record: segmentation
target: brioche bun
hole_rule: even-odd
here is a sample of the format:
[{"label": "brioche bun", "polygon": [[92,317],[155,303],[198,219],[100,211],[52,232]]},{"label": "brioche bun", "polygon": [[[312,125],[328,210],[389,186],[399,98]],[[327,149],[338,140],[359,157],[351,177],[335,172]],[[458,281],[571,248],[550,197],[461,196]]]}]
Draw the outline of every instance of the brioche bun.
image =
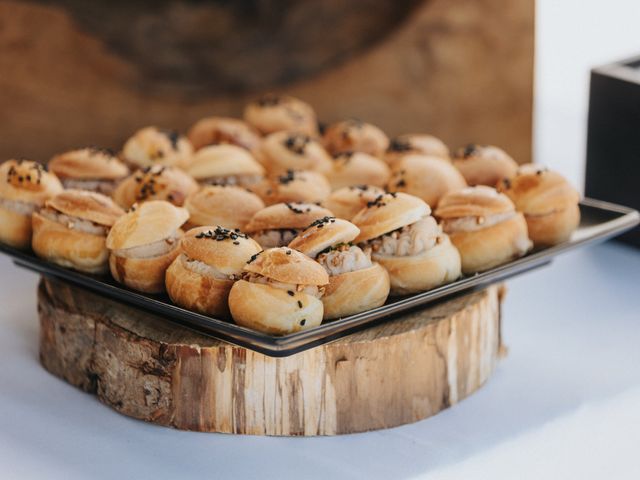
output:
[{"label": "brioche bun", "polygon": [[253,187],[252,190],[268,205],[279,203],[293,202],[310,203],[322,203],[331,194],[331,188],[329,183],[325,177],[321,174],[313,171],[295,171],[289,170],[284,174],[271,176]]},{"label": "brioche bun", "polygon": [[333,163],[333,167],[328,174],[328,179],[332,189],[334,190],[359,184],[373,185],[379,187],[384,187],[390,179],[391,172],[385,162],[364,152],[342,152],[335,157]]},{"label": "brioche bun", "polygon": [[272,133],[265,137],[260,148],[259,158],[271,174],[282,174],[290,170],[308,170],[328,174],[332,168],[331,158],[322,145],[316,140],[304,133],[288,131],[280,131]]},{"label": "brioche bun", "polygon": [[193,147],[187,138],[174,131],[158,129],[159,128],[151,126],[140,129],[126,141],[122,151],[122,159],[133,168],[143,168],[156,165],[185,168],[189,165],[193,151]]},{"label": "brioche bun", "polygon": [[253,152],[259,147],[261,141],[258,132],[242,120],[233,118],[212,116],[200,119],[191,127],[188,133],[188,138],[192,145],[195,151],[210,145],[229,144],[238,146]]},{"label": "brioche bun", "polygon": [[326,130],[323,136],[325,146],[332,155],[336,155],[343,152],[352,151],[364,152],[376,157],[382,158],[389,145],[389,140],[385,133],[377,126],[354,119],[348,119],[330,125]]},{"label": "brioche bun", "polygon": [[300,132],[312,136],[318,136],[316,115],[312,107],[301,100],[287,95],[266,94],[257,100],[248,104],[244,112],[244,120],[264,135],[275,132],[284,130]]},{"label": "brioche bun", "polygon": [[438,138],[432,135],[426,134],[403,134],[392,139],[384,156],[384,160],[393,168],[398,161],[402,159],[405,155],[414,154],[420,154],[432,157],[436,157],[450,161],[450,155],[449,148]]},{"label": "brioche bun", "polygon": [[188,211],[190,216],[187,224],[191,227],[210,225],[219,225],[231,229],[242,229],[256,213],[265,207],[264,202],[256,195],[240,187],[234,186],[207,186],[189,195],[185,201],[184,206]]},{"label": "brioche bun", "polygon": [[503,150],[495,146],[470,144],[465,147],[457,150],[452,161],[454,165],[464,177],[468,185],[472,186],[479,185],[484,185],[495,187],[498,181],[504,178],[512,177],[517,172],[518,164]]},{"label": "brioche bun", "polygon": [[322,204],[333,212],[337,218],[342,218],[348,220],[352,220],[355,215],[366,206],[367,203],[375,200],[380,195],[386,192],[381,188],[370,185],[355,185],[357,186],[344,187],[334,191],[331,194]]}]

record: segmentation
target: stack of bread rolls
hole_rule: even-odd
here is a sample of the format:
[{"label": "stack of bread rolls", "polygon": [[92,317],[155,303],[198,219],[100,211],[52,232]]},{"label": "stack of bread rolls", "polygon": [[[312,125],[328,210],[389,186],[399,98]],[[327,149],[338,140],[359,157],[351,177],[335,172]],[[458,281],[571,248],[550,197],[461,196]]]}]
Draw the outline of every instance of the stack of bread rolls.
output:
[{"label": "stack of bread rolls", "polygon": [[0,241],[15,248],[28,249],[49,262],[90,274],[108,275],[128,288],[149,294],[167,295],[174,304],[204,314],[232,320],[245,327],[276,335],[287,334],[384,305],[389,295],[405,295],[430,290],[465,276],[491,269],[526,254],[532,248],[541,248],[567,241],[580,222],[579,194],[560,174],[535,165],[519,165],[505,152],[496,146],[470,144],[453,152],[438,138],[425,133],[404,134],[390,139],[378,126],[355,119],[345,119],[320,128],[315,111],[309,104],[292,96],[268,94],[247,105],[243,119],[211,116],[197,121],[186,135],[152,126],[141,128],[124,143],[119,154],[93,147],[76,149],[53,156],[46,167],[28,160],[9,160],[0,165]]}]

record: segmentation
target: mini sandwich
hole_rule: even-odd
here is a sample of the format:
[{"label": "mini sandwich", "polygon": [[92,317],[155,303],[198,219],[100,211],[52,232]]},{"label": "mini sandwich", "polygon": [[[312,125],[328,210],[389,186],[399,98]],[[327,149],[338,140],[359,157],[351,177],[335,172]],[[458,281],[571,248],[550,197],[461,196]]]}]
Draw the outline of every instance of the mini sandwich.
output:
[{"label": "mini sandwich", "polygon": [[384,161],[363,152],[353,152],[350,151],[337,154],[334,158],[333,167],[327,176],[331,186],[334,190],[359,184],[366,184],[380,187],[384,187],[389,180],[391,173],[388,167]]},{"label": "mini sandwich", "polygon": [[270,334],[283,335],[320,325],[323,318],[323,304],[321,299],[324,287],[330,280],[323,267],[305,255],[287,247],[266,250],[253,256],[244,268],[245,273],[242,280],[237,281],[230,290],[229,305],[232,317],[236,323],[242,326]]},{"label": "mini sandwich", "polygon": [[281,174],[289,170],[309,170],[327,174],[332,168],[331,157],[320,143],[308,135],[299,132],[279,131],[265,137],[260,148],[260,154],[259,158],[270,174]]},{"label": "mini sandwich", "polygon": [[189,165],[193,152],[193,147],[187,138],[174,131],[159,129],[155,127],[146,127],[139,130],[126,141],[121,154],[124,161],[133,168],[142,168],[157,165],[185,168]]},{"label": "mini sandwich", "polygon": [[329,275],[329,282],[322,297],[324,308],[324,319],[332,319],[351,315],[378,307],[384,304],[389,294],[390,288],[389,276],[386,270],[378,264],[371,261],[370,251],[366,253],[359,247],[351,243],[360,233],[359,229],[353,224],[345,220],[332,217],[324,217],[313,223],[290,243],[289,247],[305,254],[314,259],[323,266]]},{"label": "mini sandwich", "polygon": [[462,260],[462,271],[466,274],[472,274],[498,266],[525,255],[532,245],[527,232],[527,225],[523,215],[515,211],[515,206],[508,197],[487,186],[476,186],[450,193],[441,199],[435,214],[442,222],[443,230],[448,234],[460,253]]},{"label": "mini sandwich", "polygon": [[437,137],[427,134],[404,134],[392,139],[384,156],[384,160],[392,167],[407,154],[420,154],[444,159],[450,162],[450,154],[449,149],[445,143]]},{"label": "mini sandwich", "polygon": [[233,145],[215,145],[202,148],[196,152],[192,163],[187,172],[199,183],[203,185],[236,185],[247,188],[251,188],[263,179],[265,174],[265,169],[246,149]]},{"label": "mini sandwich", "polygon": [[186,221],[189,215],[186,209],[177,207],[166,201],[149,201],[134,207],[115,222],[107,237],[106,246],[110,250],[109,261],[110,270],[115,280],[135,290],[148,293],[159,293],[165,291],[165,272],[179,253],[178,243],[184,232],[180,228]]},{"label": "mini sandwich", "polygon": [[179,306],[208,315],[229,318],[228,298],[230,289],[235,281],[239,279],[244,267],[251,257],[261,251],[260,245],[238,230],[230,230],[216,225],[216,227],[200,227],[189,230],[179,242],[179,253],[166,272],[166,289],[172,301]]},{"label": "mini sandwich", "polygon": [[206,186],[187,197],[184,206],[189,212],[189,227],[213,225],[218,225],[230,229],[243,228],[256,213],[265,207],[264,202],[256,195],[240,187],[232,186]]},{"label": "mini sandwich", "polygon": [[129,170],[125,164],[118,160],[116,156],[107,150],[89,147],[70,151],[54,156],[48,163],[49,170],[59,178],[65,188],[87,190],[93,191],[107,195],[111,195],[118,183],[129,174]]},{"label": "mini sandwich", "polygon": [[441,197],[450,192],[466,187],[465,179],[451,163],[440,158],[421,154],[408,154],[397,162],[391,179],[387,187],[389,192],[403,192],[422,198],[432,209],[436,207]]},{"label": "mini sandwich", "polygon": [[404,295],[429,290],[457,279],[461,273],[461,260],[458,252],[432,216],[430,208],[424,201],[417,197],[402,193],[390,193],[379,196],[371,202],[353,218],[353,223],[361,230],[356,240],[364,250],[370,249],[373,260],[379,263],[389,272],[392,295]]},{"label": "mini sandwich", "polygon": [[384,189],[369,185],[358,185],[341,188],[332,192],[328,199],[322,204],[333,212],[337,218],[342,218],[350,221],[360,210],[365,207],[367,203],[373,201],[379,196],[385,193]]},{"label": "mini sandwich", "polygon": [[244,114],[244,120],[264,135],[283,130],[300,132],[314,137],[318,135],[318,124],[315,112],[311,106],[301,100],[287,95],[265,94],[259,99],[247,105]]},{"label": "mini sandwich", "polygon": [[110,228],[124,212],[107,196],[94,192],[70,189],[63,192],[45,202],[45,207],[33,214],[33,232],[32,245],[34,252],[39,256],[49,261],[65,267],[93,274],[100,274],[108,272],[108,261],[109,253],[106,246],[106,239]]},{"label": "mini sandwich", "polygon": [[244,230],[265,249],[287,245],[304,229],[313,222],[326,216],[333,216],[332,212],[315,204],[297,203],[279,203],[265,208],[256,213],[246,226]]},{"label": "mini sandwich", "polygon": [[256,151],[259,146],[261,141],[258,132],[245,122],[239,119],[224,117],[207,117],[200,120],[193,125],[189,131],[188,138],[193,147],[196,151],[206,146],[224,144],[229,144],[238,146],[252,152]]},{"label": "mini sandwich", "polygon": [[327,199],[331,192],[331,187],[325,176],[319,173],[311,171],[296,171],[290,170],[283,174],[270,176],[252,188],[255,193],[260,196],[267,205],[286,202],[321,203]]},{"label": "mini sandwich", "polygon": [[24,249],[31,245],[32,231],[32,213],[38,208],[44,205],[45,201],[64,190],[56,175],[47,172],[41,165],[35,162],[23,160],[10,160],[0,164],[0,241],[11,246]]},{"label": "mini sandwich", "polygon": [[325,146],[332,155],[336,155],[343,152],[352,151],[363,152],[382,159],[389,145],[389,140],[385,133],[377,126],[354,119],[348,119],[329,126],[324,133],[323,138]]},{"label": "mini sandwich", "polygon": [[151,200],[165,200],[177,206],[182,206],[187,197],[198,190],[198,184],[188,174],[177,168],[157,165],[139,170],[121,182],[113,193],[113,200],[123,208],[127,209],[136,203],[140,203]]},{"label": "mini sandwich", "polygon": [[536,247],[541,246],[551,246],[568,240],[580,222],[579,194],[567,181],[563,176],[558,173],[533,164],[528,164],[520,167],[514,177],[503,179],[499,184],[498,190],[504,193],[514,202],[516,210],[523,213],[527,224],[529,236]]},{"label": "mini sandwich", "polygon": [[509,178],[515,175],[518,167],[518,165],[506,152],[499,148],[494,146],[469,144],[465,147],[458,150],[454,156],[453,161],[454,166],[462,173],[468,185],[472,186],[479,185],[484,185],[496,187],[498,181],[504,178]]}]

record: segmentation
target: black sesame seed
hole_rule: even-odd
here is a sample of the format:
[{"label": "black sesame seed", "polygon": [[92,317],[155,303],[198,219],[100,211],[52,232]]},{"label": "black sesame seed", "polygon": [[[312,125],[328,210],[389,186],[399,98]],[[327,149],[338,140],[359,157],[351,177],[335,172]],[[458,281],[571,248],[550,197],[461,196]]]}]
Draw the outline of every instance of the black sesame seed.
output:
[{"label": "black sesame seed", "polygon": [[303,306],[303,305],[301,301],[299,299],[298,302],[297,301],[299,308],[301,308],[302,310]]},{"label": "black sesame seed", "polygon": [[287,250],[286,253],[286,255],[291,255],[292,251],[291,253],[291,250]]},{"label": "black sesame seed", "polygon": [[306,321],[306,319],[302,319],[300,322],[300,325],[303,326],[305,325]]},{"label": "black sesame seed", "polygon": [[289,290],[287,292],[289,296],[294,296],[295,294],[293,291]]}]

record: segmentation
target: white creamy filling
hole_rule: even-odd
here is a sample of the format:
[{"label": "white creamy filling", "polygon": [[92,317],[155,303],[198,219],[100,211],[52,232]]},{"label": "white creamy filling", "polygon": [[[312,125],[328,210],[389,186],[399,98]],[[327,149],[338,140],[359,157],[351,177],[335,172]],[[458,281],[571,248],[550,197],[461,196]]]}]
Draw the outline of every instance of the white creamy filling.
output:
[{"label": "white creamy filling", "polygon": [[235,280],[237,279],[235,275],[227,275],[214,267],[201,261],[193,259],[182,253],[179,258],[185,268],[201,275],[221,280]]},{"label": "white creamy filling", "polygon": [[248,187],[256,184],[262,180],[262,176],[258,175],[230,175],[228,176],[219,176],[204,178],[199,180],[199,182],[209,185],[218,185],[233,186]]},{"label": "white creamy filling", "polygon": [[111,195],[115,188],[116,182],[111,180],[85,179],[73,179],[70,178],[62,180],[63,186],[67,189],[76,189],[93,191],[107,195]]},{"label": "white creamy filling", "polygon": [[257,283],[266,285],[287,291],[292,296],[300,292],[319,298],[324,294],[324,287],[319,287],[315,285],[300,285],[281,282],[275,280],[256,273],[245,273],[244,279],[252,283]]},{"label": "white creamy filling", "polygon": [[365,253],[362,249],[356,246],[348,245],[341,245],[341,246],[324,253],[319,254],[316,259],[325,269],[329,275],[333,276],[355,271],[371,267],[370,252]]},{"label": "white creamy filling", "polygon": [[499,223],[510,219],[516,215],[516,211],[514,211],[485,216],[469,216],[450,219],[445,219],[443,222],[443,230],[447,233],[462,231],[468,232],[475,231],[495,225]]},{"label": "white creamy filling", "polygon": [[400,229],[370,240],[368,244],[373,252],[379,255],[390,256],[412,256],[417,255],[435,246],[439,241],[442,232],[435,219],[431,216],[427,216],[410,225],[405,226]]},{"label": "white creamy filling", "polygon": [[30,215],[36,210],[37,206],[36,204],[14,200],[0,199],[0,206],[6,209],[19,214],[24,215]]},{"label": "white creamy filling", "polygon": [[265,249],[286,246],[297,236],[299,230],[291,229],[270,229],[259,231],[250,236]]},{"label": "white creamy filling", "polygon": [[50,208],[44,208],[39,213],[44,217],[50,220],[61,224],[70,229],[90,234],[106,236],[109,229],[105,226],[97,224],[89,220],[67,215]]},{"label": "white creamy filling", "polygon": [[179,231],[177,231],[169,237],[149,244],[123,249],[112,250],[116,256],[129,258],[146,259],[162,256],[177,248],[179,237]]}]

